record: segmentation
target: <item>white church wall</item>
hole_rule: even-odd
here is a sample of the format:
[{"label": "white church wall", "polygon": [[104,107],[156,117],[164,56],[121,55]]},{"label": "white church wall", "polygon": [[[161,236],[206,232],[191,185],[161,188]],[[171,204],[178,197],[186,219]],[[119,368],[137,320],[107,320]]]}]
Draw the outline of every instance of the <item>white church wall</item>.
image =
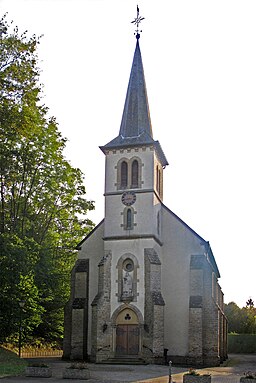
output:
[{"label": "white church wall", "polygon": [[[134,212],[134,224],[133,229],[129,231],[129,235],[138,235],[142,234],[147,235],[157,235],[157,213],[160,208],[160,204],[159,201],[152,192],[146,193],[142,193],[136,192],[136,202],[131,206]],[[125,207],[121,200],[121,195],[110,195],[106,197],[107,202],[105,208],[105,230],[104,235],[105,237],[120,236],[127,235],[127,231],[124,227],[124,217],[123,215]]]},{"label": "white church wall", "polygon": [[165,301],[165,347],[169,350],[169,354],[183,356],[188,353],[189,309],[190,287],[190,256],[193,254],[203,254],[204,250],[200,243],[200,239],[185,225],[181,222],[167,210],[163,208],[162,220],[163,218],[163,231],[162,236],[163,240],[162,257],[162,287],[163,297]]},{"label": "white church wall", "polygon": [[[154,152],[152,148],[146,147],[138,148],[118,150],[115,153],[111,152],[111,155],[106,155],[105,178],[105,193],[115,192],[117,191],[117,165],[120,159],[124,158],[129,160],[134,157],[138,156],[141,160],[142,164],[142,182],[143,180],[142,187],[144,189],[152,189],[153,185],[153,178],[154,174],[152,165],[154,160],[153,154]],[[113,171],[114,168],[116,171]],[[144,165],[147,164],[147,166]]]}]

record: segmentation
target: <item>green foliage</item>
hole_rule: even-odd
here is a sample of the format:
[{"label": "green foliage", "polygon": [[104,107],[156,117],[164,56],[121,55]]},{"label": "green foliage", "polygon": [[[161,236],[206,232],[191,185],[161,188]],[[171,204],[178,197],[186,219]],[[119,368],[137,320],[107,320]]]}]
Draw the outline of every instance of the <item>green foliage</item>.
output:
[{"label": "green foliage", "polygon": [[40,323],[41,315],[43,311],[43,307],[39,304],[40,298],[38,289],[34,282],[34,269],[39,257],[39,247],[32,238],[19,239],[15,234],[0,234],[0,247],[1,251],[0,258],[0,267],[2,271],[0,281],[0,300],[1,304],[0,331],[2,341],[6,339],[6,336],[18,334],[20,313],[19,300],[26,299],[26,315],[23,322],[27,332],[29,333]]},{"label": "green foliage", "polygon": [[228,334],[228,353],[236,353],[234,354],[243,353],[256,353],[256,335],[254,334]]},{"label": "green foliage", "polygon": [[66,141],[60,134],[55,118],[47,116],[47,107],[40,105],[41,91],[36,50],[40,40],[36,36],[28,37],[26,32],[20,35],[17,27],[11,29],[4,16],[0,21],[0,268],[2,273],[0,283],[0,335],[0,342],[9,339],[17,339],[18,326],[20,311],[18,301],[23,300],[27,301],[23,310],[23,328],[27,339],[36,336],[52,341],[61,337],[63,330],[63,307],[68,298],[70,274],[76,255],[74,251],[75,246],[93,226],[92,222],[85,218],[87,211],[94,208],[93,202],[85,199],[85,188],[83,184],[83,174],[79,169],[73,168],[63,155]]},{"label": "green foliage", "polygon": [[241,309],[233,302],[226,304],[224,310],[226,315],[228,319],[228,327],[230,333],[247,334],[256,334],[256,309],[251,298],[246,302],[246,306]]}]

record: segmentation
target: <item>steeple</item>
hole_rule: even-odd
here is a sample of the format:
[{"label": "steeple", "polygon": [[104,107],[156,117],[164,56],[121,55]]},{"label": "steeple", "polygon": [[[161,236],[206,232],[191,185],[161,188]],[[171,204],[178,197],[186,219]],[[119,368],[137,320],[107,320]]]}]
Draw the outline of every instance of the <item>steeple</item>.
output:
[{"label": "steeple", "polygon": [[126,147],[152,145],[155,147],[163,167],[169,164],[168,163],[159,143],[153,139],[153,135],[146,87],[143,65],[139,43],[140,36],[137,24],[136,37],[136,46],[133,59],[129,82],[126,97],[119,133],[119,135],[104,146],[99,148],[104,152],[110,149],[116,149]]}]

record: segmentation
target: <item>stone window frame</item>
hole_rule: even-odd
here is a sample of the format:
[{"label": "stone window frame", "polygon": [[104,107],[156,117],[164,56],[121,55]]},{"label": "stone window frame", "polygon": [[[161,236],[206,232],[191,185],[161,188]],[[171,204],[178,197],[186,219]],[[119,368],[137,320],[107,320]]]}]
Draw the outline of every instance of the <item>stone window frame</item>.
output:
[{"label": "stone window frame", "polygon": [[[116,167],[117,171],[117,183],[116,181],[117,190],[137,189],[141,188],[143,183],[142,180],[142,168],[143,164],[141,159],[137,156],[134,156],[129,159],[125,157],[122,157],[118,162]],[[127,185],[125,185],[122,181],[122,166],[123,162],[127,164]],[[133,168],[135,161],[138,163],[137,174],[137,180],[136,184],[132,185],[133,178],[132,174]]]},{"label": "stone window frame", "polygon": [[137,159],[133,159],[133,161],[131,163],[131,187],[134,188],[138,188],[139,182],[139,163]]},{"label": "stone window frame", "polygon": [[[120,226],[125,230],[133,230],[136,225],[136,223],[134,221],[134,216],[136,213],[136,212],[132,206],[128,206],[126,207],[125,207],[122,213],[123,217],[123,224]],[[129,210],[131,213],[131,218],[130,227],[128,224],[128,218]]]},{"label": "stone window frame", "polygon": [[[131,301],[135,302],[137,301],[137,297],[139,294],[137,291],[137,285],[138,281],[137,277],[139,265],[137,258],[132,254],[130,253],[124,253],[119,259],[116,267],[118,271],[118,277],[117,281],[118,287],[117,297],[119,302],[127,302],[127,301],[131,302]],[[132,298],[123,298],[122,295],[122,284],[124,265],[128,262],[126,261],[131,260],[133,263],[133,279],[132,292],[133,290]]]},{"label": "stone window frame", "polygon": [[127,188],[128,184],[128,162],[125,160],[123,160],[120,165],[120,187],[124,189]]}]

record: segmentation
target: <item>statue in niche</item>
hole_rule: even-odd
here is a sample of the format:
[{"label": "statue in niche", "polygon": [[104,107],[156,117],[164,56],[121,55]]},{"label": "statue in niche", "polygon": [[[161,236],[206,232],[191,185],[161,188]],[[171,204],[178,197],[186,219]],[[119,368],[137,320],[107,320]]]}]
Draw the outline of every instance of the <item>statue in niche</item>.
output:
[{"label": "statue in niche", "polygon": [[122,290],[122,298],[124,299],[128,298],[132,298],[133,296],[133,277],[131,272],[128,272],[127,270],[123,272]]}]

